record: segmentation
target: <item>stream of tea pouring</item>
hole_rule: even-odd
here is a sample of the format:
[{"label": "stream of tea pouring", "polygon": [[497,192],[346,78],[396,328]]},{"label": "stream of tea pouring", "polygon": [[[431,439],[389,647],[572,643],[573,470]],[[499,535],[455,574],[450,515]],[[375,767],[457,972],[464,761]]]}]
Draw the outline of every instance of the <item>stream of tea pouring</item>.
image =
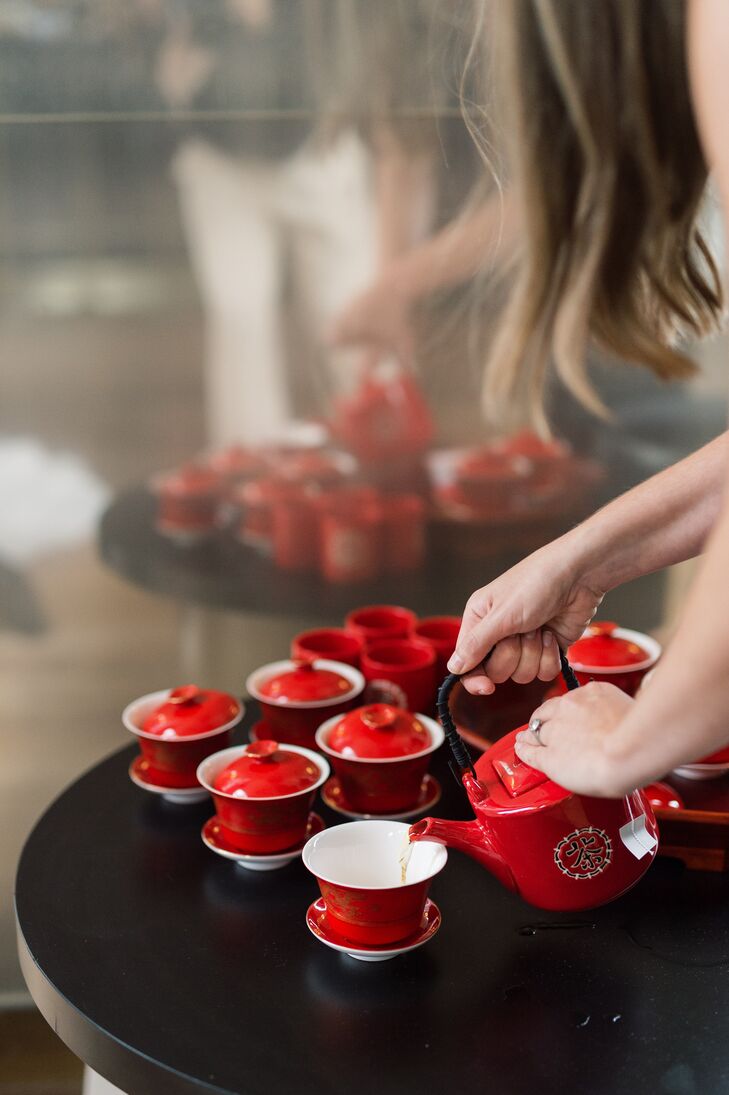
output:
[{"label": "stream of tea pouring", "polygon": [[404,833],[404,841],[399,855],[400,877],[401,885],[405,885],[407,880],[407,871],[414,846],[414,843],[410,841],[409,830]]}]

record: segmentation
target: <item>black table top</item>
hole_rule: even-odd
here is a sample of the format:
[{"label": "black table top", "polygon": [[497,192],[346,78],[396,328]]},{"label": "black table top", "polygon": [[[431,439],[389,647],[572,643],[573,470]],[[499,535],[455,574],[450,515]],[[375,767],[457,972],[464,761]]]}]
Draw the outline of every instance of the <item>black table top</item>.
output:
[{"label": "black table top", "polygon": [[[366,965],[323,947],[303,923],[306,909],[319,890],[300,862],[268,874],[253,874],[213,855],[203,846],[198,832],[213,805],[170,806],[130,784],[126,771],[135,746],[117,752],[79,779],[47,810],[25,844],[15,891],[21,959],[31,993],[46,1019],[76,1054],[130,1094],[170,1095],[206,1091],[260,1095],[288,1091],[303,1095],[400,1095],[404,1092],[491,1091],[498,1095],[629,1093],[641,1090],[678,1095],[729,1090],[729,877],[688,872],[676,861],[658,860],[635,890],[610,906],[576,916],[538,912],[504,889],[475,862],[454,852],[431,890],[443,913],[442,929],[427,946],[387,963]],[[434,770],[444,782],[441,816],[467,816],[469,810],[439,757]],[[322,809],[328,823],[342,820]]]}]

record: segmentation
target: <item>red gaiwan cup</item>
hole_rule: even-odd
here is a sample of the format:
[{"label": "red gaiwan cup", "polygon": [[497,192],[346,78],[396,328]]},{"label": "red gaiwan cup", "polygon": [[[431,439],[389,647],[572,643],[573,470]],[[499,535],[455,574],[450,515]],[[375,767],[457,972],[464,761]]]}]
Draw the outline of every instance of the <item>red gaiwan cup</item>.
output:
[{"label": "red gaiwan cup", "polygon": [[419,620],[415,626],[413,636],[426,642],[433,648],[436,658],[436,674],[438,683],[447,675],[447,663],[455,648],[461,625],[461,617],[449,616],[439,616]]},{"label": "red gaiwan cup", "polygon": [[[644,677],[656,663],[661,653],[661,646],[655,639],[642,633],[620,627],[613,622],[605,621],[590,624],[582,637],[568,648],[567,655],[580,683],[585,684],[592,680],[602,681],[613,684],[631,696],[635,695]],[[566,687],[562,681],[561,692]]]},{"label": "red gaiwan cup", "polygon": [[372,605],[353,610],[346,616],[345,623],[346,629],[358,636],[363,643],[367,644],[382,639],[397,639],[409,637],[417,622],[416,614],[405,607],[388,605]]},{"label": "red gaiwan cup", "polygon": [[305,845],[302,854],[304,865],[316,878],[326,905],[326,919],[330,929],[349,942],[373,946],[390,944],[406,939],[421,929],[428,891],[433,877],[441,871],[447,862],[446,848],[433,842],[415,842],[403,884],[400,856],[408,844],[409,827],[400,821],[368,820],[338,825],[314,836]]},{"label": "red gaiwan cup", "polygon": [[[141,773],[150,784],[171,789],[185,789],[198,787],[196,771],[202,760],[229,744],[233,730],[243,717],[244,705],[234,697],[201,689],[192,684],[171,690],[163,690],[145,695],[127,705],[122,714],[122,723],[138,740],[143,759]],[[168,732],[163,736],[145,731],[144,725],[148,718],[163,705],[167,706],[171,703],[179,709],[181,733]],[[226,716],[226,720],[216,726],[209,725],[217,715],[200,698],[205,696],[226,697],[230,704],[227,713],[223,702],[219,701],[220,717]],[[200,715],[200,725],[204,727],[198,732],[192,732],[196,713]]]},{"label": "red gaiwan cup", "polygon": [[204,465],[190,463],[175,471],[159,474],[152,479],[150,486],[158,501],[157,528],[160,533],[181,542],[192,542],[216,531],[218,507],[221,499],[220,481],[218,476]]},{"label": "red gaiwan cup", "polygon": [[372,692],[381,692],[392,697],[399,697],[398,702],[410,711],[432,712],[435,706],[438,680],[436,674],[436,656],[433,646],[421,639],[395,639],[373,642],[365,647],[361,660],[362,673]]},{"label": "red gaiwan cup", "polygon": [[302,632],[293,638],[291,648],[291,655],[294,660],[326,659],[347,664],[359,668],[362,643],[357,636],[341,628],[322,628]]},{"label": "red gaiwan cup", "polygon": [[[266,855],[284,851],[301,843],[306,837],[309,816],[318,788],[329,778],[330,771],[327,762],[317,754],[304,748],[263,740],[244,746],[237,746],[220,751],[206,758],[197,768],[197,780],[212,796],[220,826],[229,842],[243,854]],[[292,792],[280,777],[276,760],[286,755],[301,758],[306,762],[304,767],[310,769],[310,778],[302,780],[305,785]],[[245,789],[240,795],[218,789],[217,782],[222,773],[237,761],[247,764],[250,796]]]},{"label": "red gaiwan cup", "polygon": [[411,713],[388,704],[373,704],[355,709],[344,716],[335,716],[322,724],[316,734],[316,747],[327,756],[340,783],[348,804],[356,813],[385,815],[402,813],[417,804],[423,779],[427,771],[432,754],[443,744],[444,731],[438,723],[424,715]]},{"label": "red gaiwan cup", "polygon": [[[268,664],[254,671],[245,682],[249,694],[259,702],[267,733],[281,743],[298,745],[307,748],[315,748],[315,731],[326,718],[349,710],[363,693],[365,685],[364,677],[356,668],[345,663],[323,659],[302,661],[287,660]],[[328,689],[328,685],[337,678],[347,683],[348,688]],[[281,682],[286,694],[272,694],[272,685]]]}]

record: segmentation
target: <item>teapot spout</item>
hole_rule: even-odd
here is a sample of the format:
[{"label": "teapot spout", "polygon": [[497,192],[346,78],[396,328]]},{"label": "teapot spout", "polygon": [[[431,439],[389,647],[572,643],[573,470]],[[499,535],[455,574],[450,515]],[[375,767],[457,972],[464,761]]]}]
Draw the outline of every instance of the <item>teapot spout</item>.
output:
[{"label": "teapot spout", "polygon": [[417,822],[410,827],[409,834],[410,841],[430,840],[463,852],[473,858],[488,870],[504,885],[515,892],[517,887],[510,869],[495,847],[491,835],[486,827],[477,821],[457,822],[430,817]]}]

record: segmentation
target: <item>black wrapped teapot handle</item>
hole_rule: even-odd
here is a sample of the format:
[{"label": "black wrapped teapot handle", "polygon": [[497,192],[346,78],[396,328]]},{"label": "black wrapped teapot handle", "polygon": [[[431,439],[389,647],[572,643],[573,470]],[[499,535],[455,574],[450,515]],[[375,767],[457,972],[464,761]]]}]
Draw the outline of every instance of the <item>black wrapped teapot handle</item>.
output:
[{"label": "black wrapped teapot handle", "polygon": [[[475,775],[472,759],[466,744],[460,736],[450,711],[449,701],[451,692],[461,678],[458,674],[449,674],[439,687],[436,706],[439,719],[443,727],[453,758],[451,767],[459,783],[463,773],[467,771]],[[561,646],[559,650],[562,675],[568,690],[573,690],[579,687],[579,682]]]}]

